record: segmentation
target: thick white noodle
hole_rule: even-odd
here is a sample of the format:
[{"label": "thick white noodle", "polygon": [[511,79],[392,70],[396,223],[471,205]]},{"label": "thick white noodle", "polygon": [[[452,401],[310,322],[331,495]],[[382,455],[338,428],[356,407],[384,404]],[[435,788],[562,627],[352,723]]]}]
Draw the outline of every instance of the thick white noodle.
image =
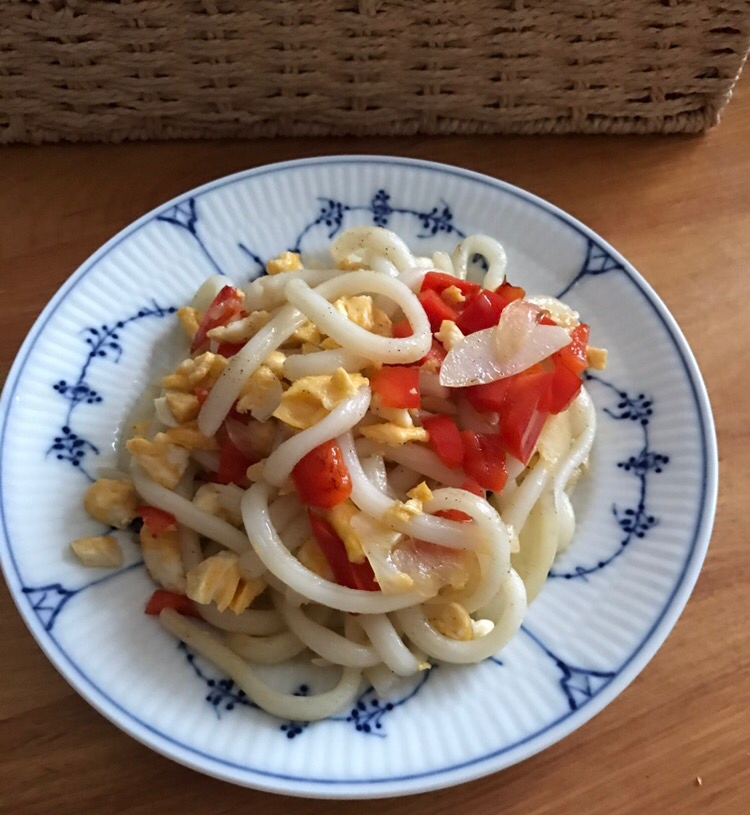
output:
[{"label": "thick white noodle", "polygon": [[245,495],[242,504],[243,519],[247,528],[253,530],[253,546],[266,568],[291,590],[313,601],[339,610],[357,613],[383,613],[420,602],[425,598],[413,591],[395,595],[385,595],[380,592],[371,592],[344,587],[324,579],[307,568],[290,553],[273,526],[268,511],[268,485],[258,481]]},{"label": "thick white noodle", "polygon": [[596,430],[596,416],[593,403],[587,391],[582,387],[580,392],[569,409],[573,430],[576,435],[566,460],[559,468],[554,478],[553,488],[554,494],[554,506],[557,517],[557,552],[563,552],[572,540],[575,530],[575,512],[566,490],[572,476],[587,460],[592,447]]},{"label": "thick white noodle", "polygon": [[313,287],[344,273],[338,269],[307,269],[297,271],[283,272],[272,276],[263,275],[250,282],[245,289],[246,300],[244,304],[246,311],[263,310],[270,311],[284,304],[285,300],[284,288],[291,279],[302,279]]},{"label": "thick white noodle", "polygon": [[331,245],[331,253],[337,265],[347,259],[358,259],[368,266],[372,266],[375,259],[383,257],[392,264],[401,272],[416,265],[416,259],[403,240],[393,232],[379,227],[371,227],[363,226],[348,229],[340,234]]},{"label": "thick white noodle", "polygon": [[344,349],[333,349],[304,354],[289,355],[284,362],[284,374],[287,379],[294,380],[309,376],[334,374],[340,367],[350,373],[358,372],[368,364],[368,360]]},{"label": "thick white noodle", "polygon": [[166,629],[229,675],[251,700],[268,712],[279,717],[296,721],[314,721],[329,717],[348,705],[355,699],[359,689],[361,678],[359,670],[351,668],[344,668],[339,682],[333,689],[317,695],[305,697],[282,693],[270,687],[258,677],[251,667],[240,657],[199,626],[170,609],[165,609],[160,615],[160,621]]},{"label": "thick white noodle", "polygon": [[372,647],[355,642],[310,619],[303,610],[275,600],[277,607],[291,631],[313,651],[331,663],[356,668],[365,668],[375,666],[381,662],[381,658]]},{"label": "thick white noodle", "polygon": [[462,469],[453,470],[447,467],[434,452],[426,447],[412,443],[408,443],[398,446],[380,445],[367,439],[358,440],[356,445],[357,451],[364,455],[376,453],[389,460],[408,468],[425,477],[430,478],[452,487],[460,487],[467,479]]},{"label": "thick white noodle", "polygon": [[267,482],[277,487],[282,485],[290,475],[293,469],[300,460],[315,448],[327,441],[335,438],[351,429],[363,419],[370,405],[371,393],[369,386],[362,386],[355,395],[337,405],[329,414],[317,423],[285,441],[267,458],[263,471],[263,476]]},{"label": "thick white noodle", "polygon": [[378,615],[362,615],[359,622],[374,647],[387,667],[399,676],[409,676],[421,670],[419,662],[405,645],[386,614]]},{"label": "thick white noodle", "polygon": [[461,598],[460,603],[471,613],[488,603],[496,593],[510,571],[510,538],[507,527],[495,509],[485,499],[460,489],[443,488],[435,491],[431,500],[425,505],[425,509],[431,512],[442,510],[456,510],[466,513],[472,518],[477,531],[481,537],[481,545],[474,550],[481,570],[481,579],[471,595]]},{"label": "thick white noodle", "polygon": [[520,543],[519,551],[512,554],[512,565],[523,581],[526,589],[527,602],[531,603],[543,586],[546,580],[557,550],[558,532],[557,514],[552,493],[547,488],[532,509],[519,537]]},{"label": "thick white noodle", "polygon": [[381,491],[393,498],[396,496],[392,494],[389,484],[388,476],[383,457],[374,453],[366,458],[361,459],[361,463],[363,470],[370,481]]},{"label": "thick white noodle", "polygon": [[198,533],[193,529],[182,524],[178,524],[178,534],[180,543],[181,555],[184,568],[186,572],[193,568],[203,560],[203,556]]},{"label": "thick white noodle", "polygon": [[506,524],[514,529],[519,535],[529,514],[549,482],[551,474],[545,462],[540,458],[526,475],[523,481],[513,493],[506,497],[505,492],[492,495],[493,500]]},{"label": "thick white noodle", "polygon": [[[136,490],[147,503],[174,515],[178,522],[215,541],[238,554],[248,551],[250,547],[250,542],[244,532],[237,529],[230,524],[199,508],[190,501],[171,490],[167,489],[148,478],[138,465],[132,464],[132,479]],[[248,570],[252,576],[261,576],[265,570],[257,558],[247,563]]]},{"label": "thick white noodle", "polygon": [[241,633],[258,636],[268,636],[282,633],[285,628],[284,620],[277,611],[264,609],[247,609],[239,614],[229,611],[220,612],[213,603],[211,604],[194,604],[203,619],[218,629],[223,631]]},{"label": "thick white noodle", "polygon": [[527,607],[524,583],[514,570],[509,575],[500,588],[498,594],[502,599],[498,616],[492,620],[494,627],[490,632],[479,638],[467,641],[459,641],[448,638],[436,631],[429,622],[422,607],[415,607],[401,610],[395,614],[406,635],[430,657],[446,662],[465,664],[478,662],[495,654],[506,645],[519,629]]},{"label": "thick white noodle", "polygon": [[398,509],[398,504],[381,492],[366,476],[362,469],[350,432],[338,439],[352,482],[351,500],[360,509],[391,528],[415,538],[432,542],[439,545],[454,549],[475,549],[478,543],[477,533],[468,525],[424,514],[413,515],[406,520],[393,510]]},{"label": "thick white noodle", "polygon": [[484,235],[473,235],[466,238],[456,247],[452,258],[455,276],[465,279],[467,275],[469,262],[473,256],[477,254],[483,257],[488,262],[488,269],[481,284],[484,288],[494,290],[503,282],[507,266],[507,257],[504,249],[500,243],[494,239]]},{"label": "thick white noodle", "polygon": [[[287,300],[316,324],[318,328],[351,352],[376,361],[391,363],[407,363],[417,361],[427,353],[431,346],[432,336],[425,311],[414,293],[398,280],[375,272],[359,271],[349,273],[314,290],[301,280],[291,281],[286,288]],[[413,335],[405,338],[392,338],[379,336],[359,326],[335,308],[326,298],[330,293],[323,290],[334,283],[338,284],[337,296],[358,294],[364,292],[386,295],[400,306],[412,328]]]},{"label": "thick white noodle", "polygon": [[432,257],[432,262],[435,269],[455,276],[453,263],[451,257],[446,252],[440,251],[436,251]]},{"label": "thick white noodle", "polygon": [[251,663],[271,665],[280,663],[292,658],[305,650],[305,645],[292,631],[286,631],[281,633],[265,637],[260,637],[239,633],[228,634],[225,638],[226,644],[239,656]]},{"label": "thick white noodle", "polygon": [[366,679],[372,686],[376,694],[381,700],[386,698],[393,691],[395,686],[402,680],[386,666],[380,662],[379,664],[364,671],[364,675]]}]

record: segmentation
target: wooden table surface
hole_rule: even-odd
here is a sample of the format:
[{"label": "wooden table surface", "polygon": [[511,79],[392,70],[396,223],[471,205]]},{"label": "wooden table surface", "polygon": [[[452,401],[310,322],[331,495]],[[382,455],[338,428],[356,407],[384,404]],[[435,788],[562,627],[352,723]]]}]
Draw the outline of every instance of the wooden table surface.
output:
[{"label": "wooden table surface", "polygon": [[656,657],[624,693],[585,727],[538,756],[496,775],[451,790],[392,801],[354,804],[288,799],[243,789],[197,774],[155,754],[120,732],[78,697],[49,664],[25,628],[3,584],[0,590],[0,652],[5,666],[0,681],[0,811],[9,815],[40,813],[225,813],[282,810],[288,815],[345,811],[354,806],[364,815],[388,808],[392,813],[558,814],[571,813],[722,813],[750,813],[750,551],[748,501],[750,450],[747,420],[750,406],[745,368],[750,358],[750,79],[745,78],[719,127],[705,137],[432,138],[194,143],[17,147],[0,150],[0,278],[5,316],[0,324],[0,372],[5,375],[23,338],[46,301],[73,270],[104,241],[141,214],[180,192],[224,174],[273,161],[333,153],[388,153],[454,163],[518,184],[570,211],[614,244],[648,279],[681,324],[704,372],[716,416],[721,460],[721,486],[715,531],[703,574],[678,625]]}]

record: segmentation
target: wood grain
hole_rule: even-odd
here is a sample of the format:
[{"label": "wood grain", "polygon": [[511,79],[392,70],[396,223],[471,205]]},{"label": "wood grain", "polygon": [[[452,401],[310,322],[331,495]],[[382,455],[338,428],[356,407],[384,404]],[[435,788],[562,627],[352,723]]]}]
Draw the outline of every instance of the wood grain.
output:
[{"label": "wood grain", "polygon": [[[750,81],[743,81],[720,126],[705,137],[436,138],[149,144],[4,148],[0,153],[0,291],[6,312],[0,328],[0,373],[4,374],[41,307],[76,266],[109,237],[145,211],[176,194],[221,175],[263,163],[305,156],[352,152],[406,155],[457,164],[521,185],[572,212],[612,242],[645,274],[682,326],[704,372],[715,412],[720,444],[721,486],[716,526],[707,562],[694,594],[673,634],[640,677],[595,719],[561,743],[514,768],[456,789],[389,802],[389,811],[414,815],[462,812],[537,815],[548,813],[748,813],[750,809],[750,547],[747,531],[747,486],[750,482],[750,449],[747,420],[750,404],[744,373],[750,344],[750,312],[747,295],[750,267]],[[5,665],[0,683],[0,812],[17,813],[234,813],[239,807],[261,811],[283,807],[287,815],[345,812],[353,804],[287,799],[237,788],[184,769],[129,739],[82,701],[53,669],[28,634],[4,586],[0,590],[0,643]],[[379,812],[383,803],[356,804],[361,815]]]}]

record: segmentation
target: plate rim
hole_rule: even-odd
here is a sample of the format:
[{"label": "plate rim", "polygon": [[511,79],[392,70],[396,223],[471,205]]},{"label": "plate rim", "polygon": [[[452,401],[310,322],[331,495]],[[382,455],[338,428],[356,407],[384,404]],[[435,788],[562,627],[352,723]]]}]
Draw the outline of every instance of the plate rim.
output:
[{"label": "plate rim", "polygon": [[45,630],[29,604],[21,601],[21,580],[4,511],[0,512],[3,534],[0,543],[0,562],[11,597],[28,629],[53,666],[83,699],[120,729],[154,751],[198,771],[226,781],[281,794],[323,798],[389,797],[438,789],[480,778],[529,758],[574,732],[619,696],[644,669],[672,631],[689,598],[705,560],[715,517],[718,485],[718,457],[715,427],[709,397],[699,366],[680,327],[656,292],[635,267],[602,237],[572,215],[539,196],[503,180],[454,165],[406,157],[358,154],[324,156],[271,163],[226,175],[180,193],[125,226],[82,262],[57,290],[31,326],[10,368],[0,399],[0,511],[5,493],[2,463],[5,435],[16,389],[34,347],[50,319],[73,289],[108,253],[164,211],[190,197],[195,198],[230,185],[266,175],[300,168],[342,164],[378,164],[444,173],[477,183],[520,199],[559,220],[607,252],[621,264],[627,278],[639,290],[665,328],[682,363],[695,402],[701,433],[701,450],[704,460],[701,495],[693,534],[681,572],[658,617],[613,678],[586,704],[565,714],[528,737],[487,754],[443,768],[401,776],[360,779],[309,778],[256,769],[219,758],[182,743],[148,724],[107,695],[68,655],[51,632]]}]

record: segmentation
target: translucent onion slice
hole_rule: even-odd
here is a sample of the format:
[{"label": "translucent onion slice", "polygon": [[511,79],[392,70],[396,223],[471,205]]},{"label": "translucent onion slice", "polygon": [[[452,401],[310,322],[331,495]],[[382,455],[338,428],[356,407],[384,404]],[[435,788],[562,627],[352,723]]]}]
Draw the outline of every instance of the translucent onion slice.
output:
[{"label": "translucent onion slice", "polygon": [[441,367],[440,384],[449,387],[462,387],[492,382],[517,374],[540,362],[570,343],[570,337],[566,330],[558,326],[539,325],[536,321],[539,312],[537,307],[522,300],[510,304],[504,311],[497,326],[475,332],[460,340],[449,352]]}]

